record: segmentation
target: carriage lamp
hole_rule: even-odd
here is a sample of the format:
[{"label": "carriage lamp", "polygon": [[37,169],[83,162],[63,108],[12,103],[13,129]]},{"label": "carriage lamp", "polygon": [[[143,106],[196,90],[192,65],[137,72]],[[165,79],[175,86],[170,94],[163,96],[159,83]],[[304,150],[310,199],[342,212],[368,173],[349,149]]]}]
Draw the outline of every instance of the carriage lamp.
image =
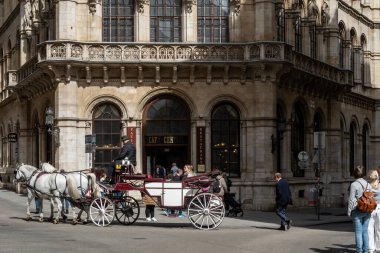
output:
[{"label": "carriage lamp", "polygon": [[46,125],[48,129],[47,132],[55,137],[55,142],[58,147],[60,144],[60,130],[59,128],[54,126],[54,113],[53,109],[50,106],[46,108],[45,113],[45,125]]}]

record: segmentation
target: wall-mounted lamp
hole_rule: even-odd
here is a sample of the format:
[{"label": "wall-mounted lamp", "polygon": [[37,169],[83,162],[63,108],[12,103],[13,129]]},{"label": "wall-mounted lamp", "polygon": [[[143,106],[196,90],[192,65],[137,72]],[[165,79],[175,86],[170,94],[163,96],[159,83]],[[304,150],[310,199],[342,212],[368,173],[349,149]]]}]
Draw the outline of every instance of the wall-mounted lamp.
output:
[{"label": "wall-mounted lamp", "polygon": [[60,130],[59,128],[54,126],[54,113],[53,109],[50,106],[46,108],[45,113],[45,124],[48,129],[47,132],[50,134],[55,136],[55,142],[58,147],[60,144]]}]

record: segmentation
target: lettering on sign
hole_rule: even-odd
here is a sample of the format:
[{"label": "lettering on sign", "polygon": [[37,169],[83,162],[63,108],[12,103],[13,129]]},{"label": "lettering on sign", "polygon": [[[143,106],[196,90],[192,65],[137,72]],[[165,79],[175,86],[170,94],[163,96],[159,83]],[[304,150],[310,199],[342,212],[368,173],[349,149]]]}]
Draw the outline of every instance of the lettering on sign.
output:
[{"label": "lettering on sign", "polygon": [[145,140],[146,144],[150,144],[154,145],[155,144],[159,145],[166,144],[168,145],[173,144],[181,144],[186,145],[187,143],[187,136],[145,136]]},{"label": "lettering on sign", "polygon": [[[200,165],[204,165],[205,163],[205,127],[197,127],[197,164]],[[201,166],[200,168],[202,168]]]},{"label": "lettering on sign", "polygon": [[9,133],[7,139],[8,137],[8,142],[13,143],[17,142],[17,133]]}]

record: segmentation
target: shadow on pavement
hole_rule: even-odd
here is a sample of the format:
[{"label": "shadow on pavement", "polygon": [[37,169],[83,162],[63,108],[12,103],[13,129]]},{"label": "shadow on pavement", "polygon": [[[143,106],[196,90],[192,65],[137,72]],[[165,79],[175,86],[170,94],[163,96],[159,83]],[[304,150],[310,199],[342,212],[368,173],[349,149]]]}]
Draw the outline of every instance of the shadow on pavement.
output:
[{"label": "shadow on pavement", "polygon": [[310,248],[313,252],[326,253],[355,253],[356,251],[356,246],[354,245],[345,245],[335,244],[333,245],[337,247],[326,247],[322,249],[314,248]]}]

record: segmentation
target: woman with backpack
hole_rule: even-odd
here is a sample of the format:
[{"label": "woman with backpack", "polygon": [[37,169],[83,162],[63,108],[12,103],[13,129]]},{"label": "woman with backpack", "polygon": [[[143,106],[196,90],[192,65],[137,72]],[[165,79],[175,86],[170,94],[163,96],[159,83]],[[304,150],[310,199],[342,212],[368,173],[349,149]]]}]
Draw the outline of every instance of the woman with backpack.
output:
[{"label": "woman with backpack", "polygon": [[376,251],[380,251],[380,195],[379,176],[378,171],[374,169],[369,172],[369,176],[370,182],[372,189],[373,194],[374,192],[374,199],[376,200],[377,206],[375,210],[371,213],[371,217],[369,223],[368,229],[369,243],[369,253],[372,253]]},{"label": "woman with backpack", "polygon": [[214,169],[211,174],[211,177],[214,178],[214,181],[211,188],[212,192],[213,193],[218,196],[220,197],[224,197],[224,194],[228,192],[228,190],[227,185],[222,173],[223,172],[218,169]]},{"label": "woman with backpack", "polygon": [[371,213],[369,212],[358,211],[358,199],[362,197],[365,191],[371,191],[372,189],[371,185],[363,178],[364,174],[364,166],[358,166],[354,169],[353,174],[356,180],[351,184],[348,205],[347,215],[352,217],[355,233],[356,248],[358,253],[368,253],[369,247],[368,226],[371,215]]}]

